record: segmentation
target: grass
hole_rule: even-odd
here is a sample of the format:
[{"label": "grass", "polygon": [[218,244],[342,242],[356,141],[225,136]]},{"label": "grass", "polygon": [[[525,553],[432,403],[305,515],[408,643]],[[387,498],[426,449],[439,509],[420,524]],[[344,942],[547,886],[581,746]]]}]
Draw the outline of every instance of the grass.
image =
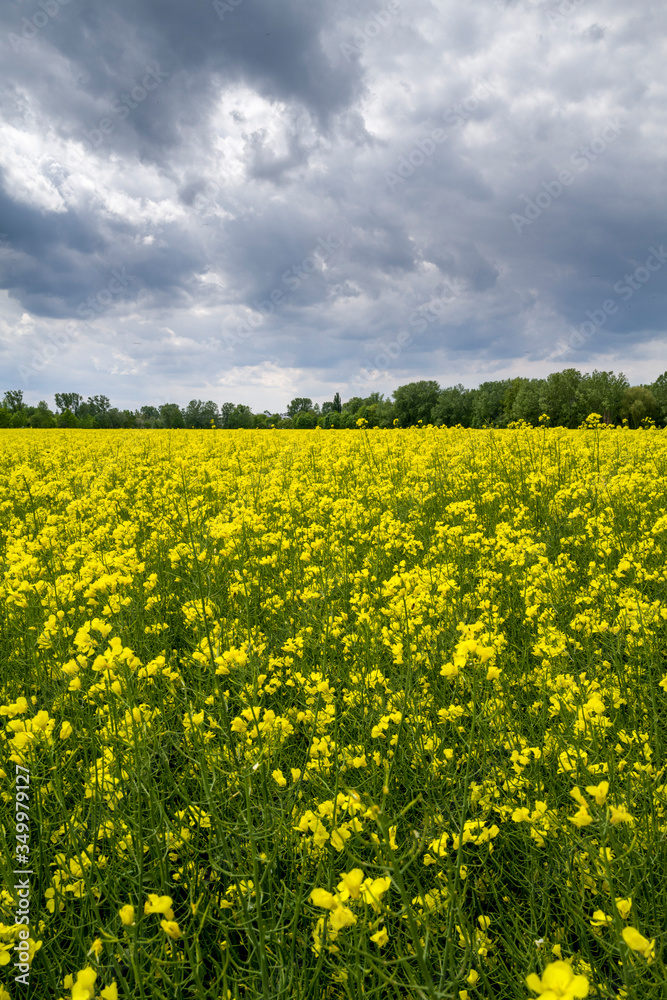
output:
[{"label": "grass", "polygon": [[[367,998],[516,998],[581,995],[582,976],[592,997],[666,998],[663,915],[667,912],[667,783],[665,779],[665,576],[667,435],[659,431],[531,429],[474,431],[425,429],[365,432],[3,431],[0,437],[0,663],[3,866],[0,939],[0,1000],[24,995],[16,970],[17,859],[30,860],[30,994],[32,998]],[[29,771],[29,802],[15,797]],[[17,842],[17,804],[27,817]]]}]

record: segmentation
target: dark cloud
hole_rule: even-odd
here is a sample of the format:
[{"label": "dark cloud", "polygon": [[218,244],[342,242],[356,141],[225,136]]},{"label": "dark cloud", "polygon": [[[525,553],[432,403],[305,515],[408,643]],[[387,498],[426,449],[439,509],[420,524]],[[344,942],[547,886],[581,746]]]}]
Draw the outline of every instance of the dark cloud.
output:
[{"label": "dark cloud", "polygon": [[[664,369],[664,312],[667,266],[660,262],[644,281],[646,256],[667,244],[664,93],[661,38],[667,24],[667,11],[651,5],[649,18],[617,0],[599,8],[495,0],[479,5],[321,0],[217,0],[188,6],[179,0],[122,0],[116,4],[46,1],[45,6],[7,3],[0,10],[0,287],[4,290],[0,358],[6,378],[41,396],[61,390],[63,378],[76,378],[82,391],[110,391],[122,403],[223,393],[260,408],[284,405],[283,393],[325,394],[367,381],[383,391],[414,377],[472,384],[505,373],[543,374],[566,364],[623,368],[644,381]],[[587,339],[575,335],[610,299],[617,306]]]}]

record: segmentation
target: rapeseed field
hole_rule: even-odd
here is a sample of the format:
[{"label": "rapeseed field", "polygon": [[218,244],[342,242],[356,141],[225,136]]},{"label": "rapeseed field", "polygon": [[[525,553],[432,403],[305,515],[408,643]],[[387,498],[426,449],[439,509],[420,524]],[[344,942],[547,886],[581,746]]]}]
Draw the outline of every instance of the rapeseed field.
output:
[{"label": "rapeseed field", "polygon": [[0,437],[0,681],[3,877],[0,895],[0,998],[50,1000],[318,998],[664,998],[667,895],[666,659],[667,431],[597,428],[591,429],[282,431],[3,431]]}]

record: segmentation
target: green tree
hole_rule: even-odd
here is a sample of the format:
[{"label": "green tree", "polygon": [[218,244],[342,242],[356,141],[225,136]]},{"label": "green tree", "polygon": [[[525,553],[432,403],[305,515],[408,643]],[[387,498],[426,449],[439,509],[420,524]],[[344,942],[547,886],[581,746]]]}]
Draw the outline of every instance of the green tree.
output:
[{"label": "green tree", "polygon": [[233,415],[235,408],[235,404],[231,402],[224,402],[220,408],[220,426],[224,429],[230,429],[231,425],[230,421],[233,419]]},{"label": "green tree", "polygon": [[48,406],[47,401],[40,401],[35,409],[28,419],[29,426],[35,428],[50,428],[56,426],[55,416]]},{"label": "green tree", "polygon": [[505,400],[510,380],[497,380],[482,382],[473,395],[471,410],[472,418],[471,423],[473,427],[479,428],[485,425],[490,426],[501,426],[506,422],[505,409]]},{"label": "green tree", "polygon": [[312,410],[313,408],[312,399],[305,397],[297,397],[292,399],[287,408],[287,413],[290,418],[295,418],[298,413]]},{"label": "green tree", "polygon": [[244,404],[236,404],[232,416],[232,426],[237,429],[249,429],[253,427],[254,419],[254,415],[250,407]]},{"label": "green tree", "polygon": [[24,405],[23,400],[23,390],[7,390],[4,395],[3,405],[13,413],[22,410]]},{"label": "green tree", "polygon": [[331,410],[324,415],[322,419],[322,426],[325,428],[340,428],[341,424],[341,413],[336,410]]},{"label": "green tree", "polygon": [[185,425],[183,413],[177,403],[166,403],[159,407],[161,423],[163,427],[168,429],[183,428]]},{"label": "green tree", "polygon": [[82,396],[77,393],[68,393],[56,393],[54,394],[56,408],[60,411],[69,410],[75,415],[76,415],[79,408],[84,401]]},{"label": "green tree", "polygon": [[312,410],[307,411],[301,410],[294,419],[294,427],[297,429],[311,429],[317,426],[317,414]]},{"label": "green tree", "polygon": [[79,405],[77,412],[76,419],[79,427],[84,428],[90,428],[95,427],[93,415],[90,405],[86,402]]},{"label": "green tree", "polygon": [[354,396],[341,405],[341,428],[356,427],[356,420],[362,417],[368,420],[370,426],[378,426],[389,427],[393,425],[394,411],[394,406],[390,399],[384,399],[383,395],[377,392],[373,392],[367,397]]},{"label": "green tree", "polygon": [[244,404],[235,404],[227,402],[222,404],[220,418],[220,426],[226,429],[249,429],[253,427],[255,422],[255,416],[250,407]]},{"label": "green tree", "polygon": [[364,405],[365,401],[361,396],[354,396],[342,404],[342,413],[350,413],[352,414],[357,413],[360,408]]},{"label": "green tree", "polygon": [[421,420],[424,425],[433,422],[433,412],[436,405],[440,389],[439,384],[433,380],[422,380],[398,387],[393,394],[395,414],[401,427],[415,425]]},{"label": "green tree", "polygon": [[621,417],[627,419],[631,427],[638,428],[644,418],[649,418],[655,420],[660,417],[660,411],[652,392],[646,385],[630,386],[625,390],[621,406]]},{"label": "green tree", "polygon": [[160,420],[160,414],[157,407],[150,405],[145,405],[140,408],[138,415],[142,426],[146,427],[155,428],[158,424]]},{"label": "green tree", "polygon": [[513,380],[515,387],[513,391],[513,400],[507,414],[509,421],[516,421],[523,420],[534,426],[538,426],[542,411],[540,407],[540,397],[544,390],[544,380],[522,378]]},{"label": "green tree", "polygon": [[87,403],[89,409],[89,413],[94,417],[107,413],[110,408],[110,399],[104,395],[96,395],[88,398]]},{"label": "green tree", "polygon": [[660,414],[660,419],[663,424],[667,424],[667,370],[656,379],[650,387]]},{"label": "green tree", "polygon": [[551,419],[552,425],[574,428],[578,427],[588,415],[582,402],[581,395],[582,374],[575,369],[570,368],[559,372],[551,373],[545,381],[540,401],[541,412],[547,414]]},{"label": "green tree", "polygon": [[334,411],[340,413],[342,409],[341,398],[339,392],[335,392],[332,405]]},{"label": "green tree", "polygon": [[365,419],[367,427],[387,426],[391,426],[394,412],[393,404],[388,400],[384,400],[383,395],[377,392],[373,392],[370,396],[365,399],[362,404],[354,413],[355,418],[355,422],[360,419]]},{"label": "green tree", "polygon": [[131,411],[122,411],[115,407],[110,407],[102,412],[98,412],[94,417],[94,425],[99,428],[106,429],[120,429],[126,427],[127,414]]},{"label": "green tree", "polygon": [[73,428],[78,426],[78,421],[76,416],[68,409],[64,409],[57,417],[57,426],[65,428]]},{"label": "green tree", "polygon": [[213,401],[191,400],[186,409],[184,415],[185,426],[189,428],[206,429],[210,428],[212,421],[217,427],[220,417],[217,404]]},{"label": "green tree", "polygon": [[590,413],[600,413],[605,423],[617,424],[620,420],[622,403],[625,391],[629,386],[628,380],[623,373],[616,375],[610,371],[600,371],[594,370],[592,374],[584,374],[577,392],[577,397],[579,401],[579,412],[584,420]]},{"label": "green tree", "polygon": [[449,427],[459,424],[465,427],[470,427],[472,408],[472,399],[471,392],[460,384],[442,389],[438,396],[433,412],[433,421]]},{"label": "green tree", "polygon": [[499,421],[500,424],[505,426],[514,419],[513,414],[513,410],[517,395],[524,386],[528,379],[521,377],[504,380],[504,391],[502,397],[502,414]]},{"label": "green tree", "polygon": [[388,428],[393,426],[393,421],[395,414],[394,405],[390,399],[381,398],[380,400],[372,404],[370,408],[373,413],[373,418],[378,426],[382,428]]}]

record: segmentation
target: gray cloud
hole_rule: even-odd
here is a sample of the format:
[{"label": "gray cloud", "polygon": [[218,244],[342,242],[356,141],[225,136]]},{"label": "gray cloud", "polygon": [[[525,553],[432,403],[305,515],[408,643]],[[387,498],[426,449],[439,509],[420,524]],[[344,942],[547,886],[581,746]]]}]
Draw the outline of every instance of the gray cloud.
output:
[{"label": "gray cloud", "polygon": [[[259,409],[284,406],[286,392],[326,397],[350,390],[361,369],[382,392],[415,377],[470,384],[504,374],[543,374],[564,366],[621,368],[639,382],[664,370],[666,267],[626,298],[613,288],[667,240],[664,160],[666,107],[661,42],[667,11],[649,0],[628,7],[619,1],[554,4],[491,2],[468,8],[446,0],[370,3],[249,0],[184,5],[176,0],[28,2],[0,10],[0,288],[0,361],[8,388],[29,371],[25,389],[38,398],[69,388],[110,394],[118,404],[135,405],[150,399],[233,398]],[[333,234],[341,244],[293,287],[283,280]],[[619,305],[589,337],[576,334],[610,297]],[[424,329],[413,318],[435,301],[445,304]],[[277,288],[286,292],[271,311],[259,305]],[[133,276],[116,290],[115,270]],[[233,340],[243,323],[252,334]]]}]

